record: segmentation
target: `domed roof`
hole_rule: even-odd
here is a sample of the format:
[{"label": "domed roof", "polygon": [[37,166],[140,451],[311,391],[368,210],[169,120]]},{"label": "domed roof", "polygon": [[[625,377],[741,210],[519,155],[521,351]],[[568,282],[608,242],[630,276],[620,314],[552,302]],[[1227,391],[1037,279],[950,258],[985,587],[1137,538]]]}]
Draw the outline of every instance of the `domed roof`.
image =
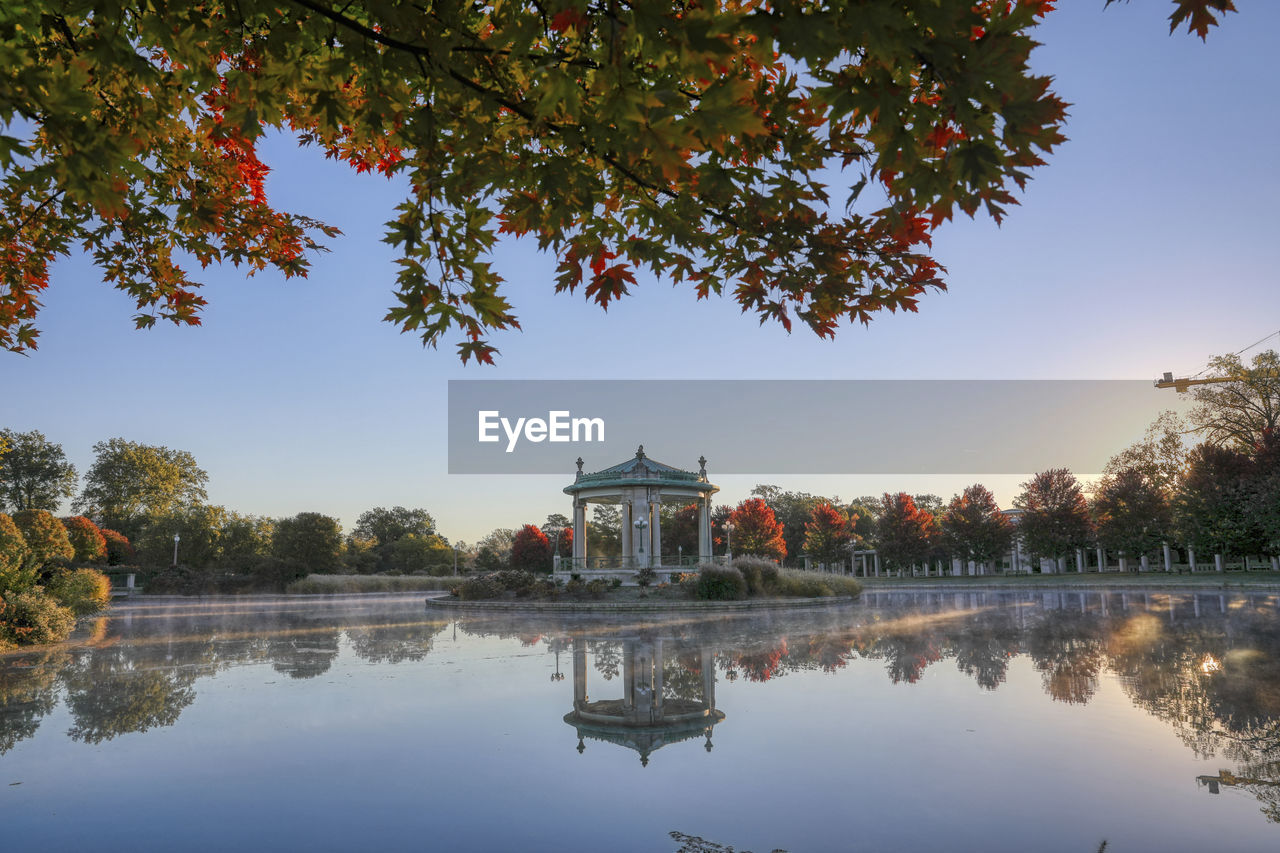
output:
[{"label": "domed roof", "polygon": [[566,494],[574,494],[583,489],[604,487],[648,485],[685,487],[710,492],[719,490],[707,480],[705,456],[699,459],[701,469],[697,472],[683,470],[647,457],[641,444],[632,458],[596,472],[586,473],[582,471],[582,459],[578,459],[578,472],[574,483],[563,490]]}]

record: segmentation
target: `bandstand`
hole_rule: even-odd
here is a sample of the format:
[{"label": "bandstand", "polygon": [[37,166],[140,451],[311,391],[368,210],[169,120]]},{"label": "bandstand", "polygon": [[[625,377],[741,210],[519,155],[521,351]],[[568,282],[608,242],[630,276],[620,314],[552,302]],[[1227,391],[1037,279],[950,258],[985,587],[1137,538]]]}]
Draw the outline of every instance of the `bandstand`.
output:
[{"label": "bandstand", "polygon": [[[700,470],[695,473],[670,466],[647,457],[641,444],[632,459],[593,473],[584,473],[582,459],[578,458],[575,482],[562,490],[573,498],[573,554],[571,558],[555,557],[555,573],[561,576],[577,574],[583,577],[620,577],[627,582],[641,569],[652,569],[657,580],[666,580],[671,573],[692,569],[699,564],[724,561],[712,555],[711,514],[711,496],[720,490],[708,481],[705,456],[699,459]],[[698,509],[698,545],[696,554],[671,554],[663,547],[660,508],[664,502],[696,505]],[[621,555],[590,555],[586,524],[587,508],[592,503],[618,505],[621,516]]]},{"label": "bandstand", "polygon": [[[711,752],[713,727],[725,719],[725,714],[716,707],[714,653],[709,645],[691,648],[657,636],[634,635],[613,638],[621,647],[621,699],[590,699],[587,690],[587,638],[580,636],[573,638],[573,709],[562,719],[577,731],[579,753],[585,752],[587,739],[606,742],[632,749],[639,755],[641,764],[647,767],[652,753],[664,746],[705,737],[704,749]],[[692,696],[669,695],[663,680],[669,666],[697,674],[699,690]],[[696,663],[696,669],[689,670],[691,657]],[[684,652],[683,657],[675,653],[678,648]]]}]

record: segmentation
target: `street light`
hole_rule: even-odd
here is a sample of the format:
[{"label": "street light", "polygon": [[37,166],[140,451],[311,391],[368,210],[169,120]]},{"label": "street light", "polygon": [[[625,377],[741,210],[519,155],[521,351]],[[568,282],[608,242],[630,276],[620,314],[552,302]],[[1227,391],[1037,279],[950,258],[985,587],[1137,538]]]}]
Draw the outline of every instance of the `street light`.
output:
[{"label": "street light", "polygon": [[731,522],[727,522],[722,526],[727,535],[727,542],[726,555],[729,560],[732,560],[732,533],[736,526]]},{"label": "street light", "polygon": [[174,550],[172,568],[176,569],[178,564],[178,546],[180,539],[180,534],[175,533],[173,538],[174,544]]},{"label": "street light", "polygon": [[642,566],[646,564],[644,557],[644,532],[648,526],[648,521],[642,518],[637,520],[634,524],[639,536],[639,548],[640,562]]},{"label": "street light", "polygon": [[557,568],[556,563],[558,556],[559,558],[558,547],[558,541],[564,529],[557,527],[552,553],[552,561],[553,571]]}]

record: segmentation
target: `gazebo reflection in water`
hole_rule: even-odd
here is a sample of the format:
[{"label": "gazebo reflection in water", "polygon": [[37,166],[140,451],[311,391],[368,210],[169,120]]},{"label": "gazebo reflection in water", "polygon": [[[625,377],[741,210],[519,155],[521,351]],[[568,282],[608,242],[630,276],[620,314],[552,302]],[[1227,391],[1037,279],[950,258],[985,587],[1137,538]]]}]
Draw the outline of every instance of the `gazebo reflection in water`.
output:
[{"label": "gazebo reflection in water", "polygon": [[[715,678],[714,653],[710,646],[684,650],[660,637],[638,634],[611,638],[607,642],[621,645],[622,698],[592,699],[587,692],[587,637],[577,636],[572,639],[573,679],[573,709],[563,719],[578,731],[578,752],[585,752],[587,739],[609,742],[632,749],[639,753],[641,764],[647,766],[651,754],[662,746],[702,737],[708,752],[712,749],[712,728],[726,717],[715,705]],[[668,672],[679,676],[679,684],[672,685],[665,682]]]}]

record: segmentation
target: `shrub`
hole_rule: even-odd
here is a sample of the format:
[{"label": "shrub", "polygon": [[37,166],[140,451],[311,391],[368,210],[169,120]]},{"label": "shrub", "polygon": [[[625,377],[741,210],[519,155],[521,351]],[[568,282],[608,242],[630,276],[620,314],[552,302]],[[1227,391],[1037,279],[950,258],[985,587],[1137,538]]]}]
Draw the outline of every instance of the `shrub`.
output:
[{"label": "shrub", "polygon": [[572,597],[577,598],[581,597],[587,587],[587,583],[580,577],[572,577],[566,584],[564,590],[566,594]]},{"label": "shrub", "polygon": [[817,578],[806,576],[783,576],[780,583],[780,594],[789,597],[828,597],[834,594],[831,588],[824,581]]},{"label": "shrub", "polygon": [[0,650],[16,646],[55,643],[64,641],[74,628],[75,618],[72,612],[41,592],[33,590],[18,593],[0,598]]},{"label": "shrub", "polygon": [[136,557],[136,553],[129,541],[124,535],[114,530],[101,527],[100,532],[105,540],[107,564],[112,566],[132,563]]},{"label": "shrub", "polygon": [[590,597],[597,600],[603,598],[609,587],[609,582],[602,578],[595,578],[586,583],[586,590]]},{"label": "shrub", "polygon": [[478,600],[498,598],[504,593],[504,588],[494,574],[487,574],[467,579],[456,588],[456,595],[463,600]]},{"label": "shrub", "polygon": [[74,561],[81,563],[92,563],[103,562],[107,557],[107,543],[105,537],[94,522],[83,516],[74,516],[61,519],[69,541],[74,551]]},{"label": "shrub", "polygon": [[24,591],[34,586],[36,575],[34,568],[27,569],[26,564],[27,547],[25,539],[10,516],[0,513],[0,594],[10,591],[17,592]]},{"label": "shrub", "polygon": [[539,599],[552,600],[558,599],[562,590],[560,586],[554,579],[547,577],[538,578],[530,592],[532,596]]},{"label": "shrub", "polygon": [[514,592],[518,596],[523,597],[529,595],[537,580],[536,576],[531,571],[507,569],[489,575],[495,579],[502,589]]},{"label": "shrub", "polygon": [[76,617],[100,612],[109,606],[111,598],[111,582],[107,576],[95,569],[79,569],[57,576],[46,588],[46,592],[72,611]]},{"label": "shrub", "polygon": [[24,510],[14,514],[13,521],[25,540],[28,550],[28,558],[38,567],[53,565],[72,559],[76,553],[68,539],[66,529],[56,517],[44,510]]},{"label": "shrub", "polygon": [[708,565],[701,568],[696,585],[696,597],[705,600],[739,600],[747,597],[747,583],[740,571],[732,566],[716,566]]},{"label": "shrub", "polygon": [[651,585],[656,575],[655,571],[650,567],[645,567],[636,572],[636,580],[638,585],[642,588],[646,588]]},{"label": "shrub", "polygon": [[764,558],[752,556],[743,556],[734,560],[732,565],[741,572],[748,586],[748,595],[752,597],[776,594],[778,585],[778,568],[774,562]]},{"label": "shrub", "polygon": [[286,587],[285,592],[291,594],[354,594],[370,592],[403,592],[452,590],[463,582],[463,578],[444,578],[408,576],[396,578],[372,575],[344,575],[312,574],[305,578],[293,581]]},{"label": "shrub", "polygon": [[836,595],[847,596],[857,596],[861,591],[861,585],[851,577],[823,573],[789,570],[779,573],[777,581],[779,596],[824,597]]}]

